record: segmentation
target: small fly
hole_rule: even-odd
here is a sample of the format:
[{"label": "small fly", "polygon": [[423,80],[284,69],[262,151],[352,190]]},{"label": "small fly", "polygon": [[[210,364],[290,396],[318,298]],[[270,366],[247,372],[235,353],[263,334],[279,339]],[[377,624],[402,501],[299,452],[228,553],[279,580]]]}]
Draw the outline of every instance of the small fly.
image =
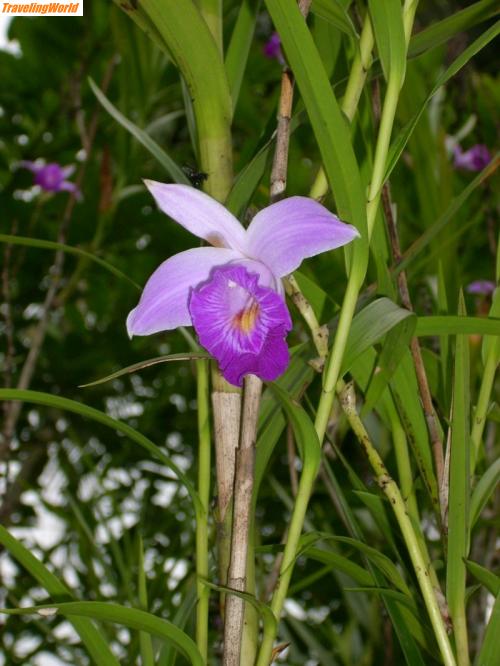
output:
[{"label": "small fly", "polygon": [[182,170],[188,178],[193,186],[194,187],[199,189],[202,185],[204,181],[208,179],[208,174],[205,172],[199,171],[189,166],[186,165],[182,167]]}]

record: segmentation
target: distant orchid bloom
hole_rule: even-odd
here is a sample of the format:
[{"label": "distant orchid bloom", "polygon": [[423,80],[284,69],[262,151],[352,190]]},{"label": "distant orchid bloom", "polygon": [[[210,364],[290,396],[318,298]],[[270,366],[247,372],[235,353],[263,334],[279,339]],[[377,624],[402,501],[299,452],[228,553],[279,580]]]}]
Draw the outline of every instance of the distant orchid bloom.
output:
[{"label": "distant orchid bloom", "polygon": [[278,33],[274,32],[269,38],[266,42],[263,47],[263,53],[267,58],[272,59],[276,59],[282,66],[285,62],[282,51],[281,46],[281,40]]},{"label": "distant orchid bloom", "polygon": [[63,167],[56,163],[47,163],[43,160],[38,160],[34,161],[21,161],[18,166],[31,170],[35,177],[33,182],[47,192],[53,192],[68,191],[80,198],[81,194],[76,184],[67,179],[74,173],[75,169],[74,165]]},{"label": "distant orchid bloom", "polygon": [[455,168],[476,172],[480,171],[486,167],[492,159],[489,151],[485,145],[479,144],[474,145],[464,153],[458,144],[453,147],[454,164]]},{"label": "distant orchid bloom", "polygon": [[148,280],[138,305],[127,316],[128,335],[147,335],[179,327],[193,325],[203,346],[217,359],[222,373],[230,383],[241,386],[244,375],[251,373],[271,382],[286,370],[289,358],[284,338],[293,325],[284,300],[284,291],[281,279],[298,268],[304,259],[347,244],[360,235],[354,227],[342,222],[319,203],[306,197],[294,196],[275,203],[258,212],[246,230],[224,206],[204,193],[188,186],[146,181],[146,185],[156,200],[161,210],[195,235],[209,242],[213,247],[199,247],[176,254],[161,264]]},{"label": "distant orchid bloom", "polygon": [[472,282],[468,285],[466,289],[468,293],[480,295],[490,295],[495,291],[496,287],[495,283],[493,281],[485,280],[478,280]]}]

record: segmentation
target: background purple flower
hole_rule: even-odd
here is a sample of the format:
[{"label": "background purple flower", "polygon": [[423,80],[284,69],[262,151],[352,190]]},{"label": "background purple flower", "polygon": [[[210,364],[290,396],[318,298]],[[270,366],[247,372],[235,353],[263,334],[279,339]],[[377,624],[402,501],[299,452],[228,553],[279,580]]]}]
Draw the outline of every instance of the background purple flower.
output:
[{"label": "background purple flower", "polygon": [[259,275],[248,271],[241,265],[228,265],[213,269],[210,278],[192,291],[189,304],[193,324],[202,346],[215,357],[226,380],[235,385],[242,386],[244,375],[251,373],[271,382],[284,372],[289,362],[289,354],[284,338],[293,325],[283,298],[271,289],[258,285]]},{"label": "background purple flower", "polygon": [[476,144],[466,151],[464,153],[459,145],[455,145],[453,149],[454,163],[455,168],[476,172],[484,169],[491,160],[491,156],[487,147],[482,144]]},{"label": "background purple flower", "polygon": [[493,281],[485,280],[479,280],[471,282],[466,289],[468,293],[475,294],[484,295],[488,295],[493,293],[496,287],[495,283]]},{"label": "background purple flower", "polygon": [[282,66],[285,62],[283,54],[281,47],[281,41],[278,33],[274,32],[269,38],[264,45],[262,51],[266,58],[279,60],[278,61]]},{"label": "background purple flower", "polygon": [[35,161],[24,161],[20,163],[21,167],[28,169],[34,174],[34,183],[47,192],[53,192],[68,191],[73,193],[80,199],[81,194],[76,185],[67,179],[74,173],[75,169],[73,165],[62,167],[56,163],[50,163],[46,164],[43,160],[37,160]]}]

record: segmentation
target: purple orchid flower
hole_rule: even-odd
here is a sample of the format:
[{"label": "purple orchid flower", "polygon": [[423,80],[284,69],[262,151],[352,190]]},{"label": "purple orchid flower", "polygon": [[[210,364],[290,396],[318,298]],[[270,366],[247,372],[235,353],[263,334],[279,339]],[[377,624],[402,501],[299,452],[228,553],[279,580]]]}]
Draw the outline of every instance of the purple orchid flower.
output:
[{"label": "purple orchid flower", "polygon": [[262,51],[265,57],[269,59],[276,59],[281,65],[285,65],[285,61],[281,47],[281,41],[280,37],[278,33],[274,32],[269,38],[264,45]]},{"label": "purple orchid flower", "polygon": [[67,179],[74,173],[75,169],[74,165],[63,167],[56,163],[47,163],[43,160],[37,160],[35,161],[24,161],[20,162],[19,166],[31,170],[35,177],[33,182],[47,192],[53,192],[68,191],[74,194],[77,198],[81,198],[81,193],[75,184]]},{"label": "purple orchid flower", "polygon": [[468,285],[466,289],[468,293],[482,295],[490,295],[495,291],[496,287],[495,283],[493,281],[485,280],[478,280],[472,282]]},{"label": "purple orchid flower", "polygon": [[281,279],[298,268],[304,259],[347,244],[360,235],[354,227],[344,223],[313,199],[297,196],[288,198],[271,205],[257,213],[247,231],[225,207],[204,193],[191,187],[146,181],[147,186],[162,210],[192,233],[210,243],[214,247],[199,247],[176,254],[161,264],[148,280],[138,305],[127,315],[128,336],[150,334],[193,324],[201,343],[218,361],[224,377],[234,385],[241,385],[244,375],[252,373],[269,382],[277,378],[287,368],[289,357],[284,338],[293,325],[286,307]]},{"label": "purple orchid flower", "polygon": [[459,145],[455,145],[453,149],[454,163],[455,168],[476,172],[480,171],[486,167],[491,160],[491,156],[487,146],[480,144],[476,144],[466,151],[464,153]]}]

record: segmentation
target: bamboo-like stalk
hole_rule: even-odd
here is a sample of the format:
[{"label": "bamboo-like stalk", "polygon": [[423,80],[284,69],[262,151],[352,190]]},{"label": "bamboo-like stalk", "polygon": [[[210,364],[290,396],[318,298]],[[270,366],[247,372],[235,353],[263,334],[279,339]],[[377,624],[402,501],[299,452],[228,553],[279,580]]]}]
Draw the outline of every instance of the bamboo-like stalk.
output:
[{"label": "bamboo-like stalk", "polygon": [[[254,375],[248,375],[245,379],[240,441],[236,454],[236,466],[234,484],[234,496],[231,544],[231,552],[227,584],[229,588],[243,592],[246,588],[246,578],[249,534],[251,519],[257,422],[262,388],[262,381]],[[224,635],[224,643],[223,666],[239,666],[243,630],[245,603],[241,597],[229,594],[226,601]]]},{"label": "bamboo-like stalk", "polygon": [[198,449],[198,491],[203,513],[199,513],[196,525],[196,562],[197,584],[196,631],[196,642],[201,655],[206,664],[208,657],[208,629],[209,607],[209,588],[203,584],[203,579],[207,579],[209,574],[209,566],[208,555],[209,551],[208,538],[208,524],[210,493],[211,454],[210,420],[209,409],[209,380],[208,361],[200,359],[197,363],[197,407],[199,444]]},{"label": "bamboo-like stalk", "polygon": [[[218,506],[216,518],[217,534],[218,567],[220,584],[226,585],[230,554],[232,513],[236,448],[237,450],[240,429],[241,391],[237,388],[228,384],[219,373],[218,369],[214,368],[212,375],[212,401],[214,425],[217,489],[217,500]],[[221,601],[221,609],[223,613],[223,595]]]},{"label": "bamboo-like stalk", "polygon": [[389,500],[407,547],[426,607],[445,666],[456,666],[456,662],[441,613],[437,597],[429,576],[428,565],[425,561],[406,506],[398,486],[390,476],[380,456],[374,446],[357,412],[356,405],[356,398],[353,385],[339,381],[338,386],[341,405],[357,438],[364,450],[376,477],[377,483]]}]

